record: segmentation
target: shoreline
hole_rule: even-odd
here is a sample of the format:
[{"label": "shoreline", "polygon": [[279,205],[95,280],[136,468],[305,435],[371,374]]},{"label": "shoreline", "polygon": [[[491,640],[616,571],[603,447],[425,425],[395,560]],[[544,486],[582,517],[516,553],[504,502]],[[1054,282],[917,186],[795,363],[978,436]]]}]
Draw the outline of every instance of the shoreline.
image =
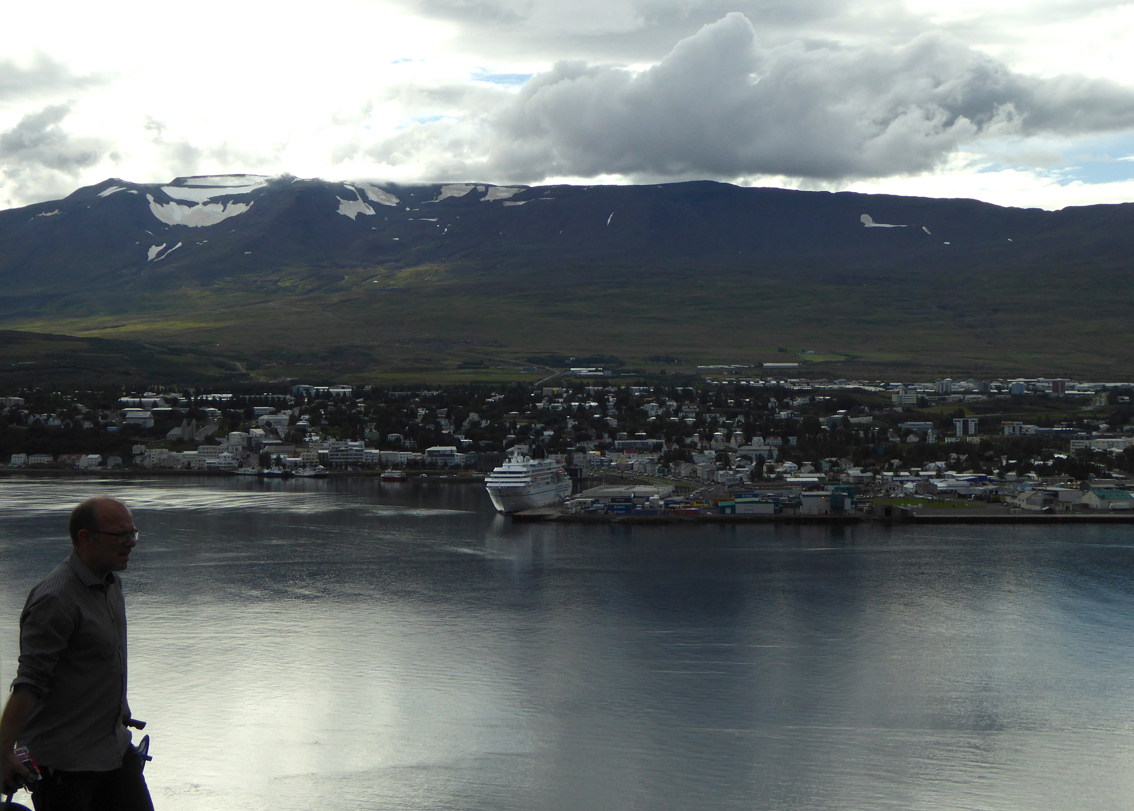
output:
[{"label": "shoreline", "polygon": [[[55,478],[100,479],[171,478],[239,478],[234,472],[210,470],[175,470],[122,468],[110,470],[94,470],[39,468],[0,468],[0,478]],[[435,483],[484,483],[484,473],[467,473],[458,475],[420,471],[407,472],[407,481],[427,481]],[[379,479],[384,471],[380,470],[353,471],[329,471],[325,474],[314,478],[338,478]],[[254,476],[238,476],[244,478],[280,480],[303,480],[308,477],[296,476],[279,477],[258,475]],[[384,482],[388,484],[398,484],[407,482]]]},{"label": "shoreline", "polygon": [[[981,510],[949,511],[889,516],[855,513],[836,515],[742,515],[713,513],[693,516],[668,513],[657,515],[629,515],[562,513],[555,507],[510,514],[511,521],[519,523],[551,522],[568,524],[656,526],[706,524],[730,525],[745,524],[774,524],[827,526],[869,524],[896,526],[951,524],[1015,524],[1048,526],[1066,524],[1134,524],[1134,510],[1117,513],[1012,513]],[[153,478],[234,478],[235,474],[229,471],[197,470],[142,470],[127,468],[108,470],[91,470],[44,468],[0,468],[0,479],[19,478],[98,480]],[[410,471],[406,482],[382,482],[392,486],[417,482],[437,484],[482,484],[485,477],[482,473],[464,473],[456,475],[423,471]],[[318,478],[379,480],[383,470],[331,471]],[[246,478],[303,481],[304,477],[275,478],[258,476]]]},{"label": "shoreline", "polygon": [[572,514],[538,510],[512,514],[511,521],[519,523],[534,523],[543,522],[598,525],[607,524],[637,525],[764,524],[815,525],[819,526],[840,525],[874,524],[888,527],[939,524],[1018,524],[1039,525],[1082,524],[1134,524],[1134,514],[1062,514],[1058,515],[994,514],[977,515],[967,514],[916,515],[897,518],[886,518],[870,515],[755,515],[709,514],[694,516],[670,514],[654,515],[598,515]]}]

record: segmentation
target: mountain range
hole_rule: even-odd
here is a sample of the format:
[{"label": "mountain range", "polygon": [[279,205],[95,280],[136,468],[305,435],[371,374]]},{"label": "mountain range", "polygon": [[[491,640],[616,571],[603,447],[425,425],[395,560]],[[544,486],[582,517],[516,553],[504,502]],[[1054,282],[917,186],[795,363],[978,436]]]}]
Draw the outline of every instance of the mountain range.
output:
[{"label": "mountain range", "polygon": [[414,185],[234,175],[178,178],[166,184],[139,184],[113,178],[62,199],[0,212],[0,329],[141,341],[213,353],[234,368],[268,376],[327,374],[372,378],[473,379],[487,369],[569,364],[597,356],[633,368],[792,361],[825,367],[823,374],[887,377],[915,374],[1120,376],[1134,360],[1131,266],[1134,255],[1134,204],[1044,210],[1005,208],[975,201],[749,188],[710,182],[639,186],[499,186],[471,183]]}]

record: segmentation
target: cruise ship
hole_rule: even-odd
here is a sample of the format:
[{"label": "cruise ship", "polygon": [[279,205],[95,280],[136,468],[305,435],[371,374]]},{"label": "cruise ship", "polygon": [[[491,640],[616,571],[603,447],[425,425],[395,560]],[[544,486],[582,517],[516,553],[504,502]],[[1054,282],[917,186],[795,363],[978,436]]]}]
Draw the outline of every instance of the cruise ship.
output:
[{"label": "cruise ship", "polygon": [[549,459],[534,459],[518,451],[513,451],[504,464],[494,469],[485,480],[486,489],[496,509],[503,513],[512,513],[544,506],[561,500],[571,493],[571,481],[559,463]]}]

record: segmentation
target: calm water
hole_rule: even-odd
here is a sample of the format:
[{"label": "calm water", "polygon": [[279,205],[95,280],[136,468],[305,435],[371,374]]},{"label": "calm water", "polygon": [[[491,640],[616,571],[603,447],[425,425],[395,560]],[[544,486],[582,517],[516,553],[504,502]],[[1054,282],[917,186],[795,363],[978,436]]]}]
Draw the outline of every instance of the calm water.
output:
[{"label": "calm water", "polygon": [[149,481],[90,483],[6,479],[0,487],[0,680],[7,686],[16,670],[18,613],[29,588],[66,554],[65,523],[69,508],[91,493],[115,494],[132,506],[143,536],[125,578],[130,619],[132,707],[149,724],[155,761],[146,770],[159,811],[231,809],[522,809],[526,811],[744,809],[1114,809],[1134,806],[1134,536],[1127,527],[854,529],[775,527],[562,527],[512,524],[494,515],[480,487],[349,482]]}]

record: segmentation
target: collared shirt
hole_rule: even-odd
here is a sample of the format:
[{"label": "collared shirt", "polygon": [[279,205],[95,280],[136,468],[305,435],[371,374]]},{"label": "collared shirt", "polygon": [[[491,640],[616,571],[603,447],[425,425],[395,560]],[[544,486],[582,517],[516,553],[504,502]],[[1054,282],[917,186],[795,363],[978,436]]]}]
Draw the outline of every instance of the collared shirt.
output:
[{"label": "collared shirt", "polygon": [[96,576],[74,551],[31,591],[20,618],[20,657],[13,689],[21,686],[37,694],[39,702],[18,738],[41,766],[70,771],[106,771],[119,768],[131,737],[122,720],[126,709],[127,653],[126,619],[121,580],[112,571],[103,579]]}]

